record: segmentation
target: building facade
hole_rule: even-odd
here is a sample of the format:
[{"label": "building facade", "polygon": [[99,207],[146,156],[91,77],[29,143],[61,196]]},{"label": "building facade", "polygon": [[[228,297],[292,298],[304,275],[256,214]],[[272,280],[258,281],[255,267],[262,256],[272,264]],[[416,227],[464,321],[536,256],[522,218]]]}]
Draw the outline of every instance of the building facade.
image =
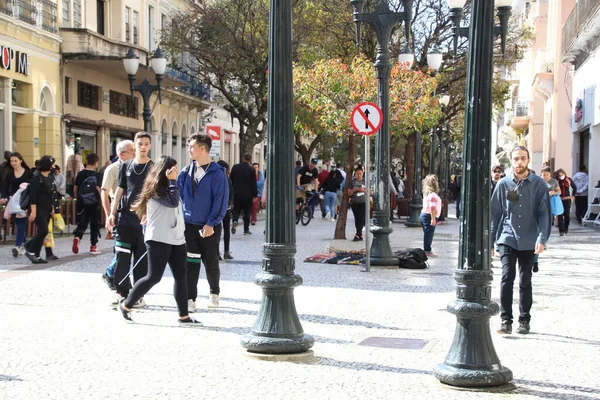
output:
[{"label": "building facade", "polygon": [[600,84],[600,77],[598,73],[600,66],[600,1],[582,0],[576,2],[572,11],[567,17],[561,31],[562,37],[562,50],[561,58],[563,62],[571,64],[573,69],[572,86],[572,101],[569,110],[571,115],[569,130],[573,143],[573,166],[586,165],[589,171],[590,185],[588,193],[592,194],[600,179],[600,92],[598,88]]},{"label": "building facade", "polygon": [[57,9],[55,4],[48,0],[0,0],[0,138],[0,151],[19,151],[30,165],[44,154],[53,154],[58,162],[62,161],[61,135],[62,95],[60,50],[62,41],[59,35],[56,17]]}]

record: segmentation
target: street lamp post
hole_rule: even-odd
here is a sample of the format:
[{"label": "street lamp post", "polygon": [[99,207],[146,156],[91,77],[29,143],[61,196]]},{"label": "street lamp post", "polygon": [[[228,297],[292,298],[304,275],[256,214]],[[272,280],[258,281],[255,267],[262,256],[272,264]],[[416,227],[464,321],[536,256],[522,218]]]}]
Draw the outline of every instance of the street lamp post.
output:
[{"label": "street lamp post", "polygon": [[370,260],[372,265],[398,265],[398,259],[393,255],[390,244],[389,235],[393,231],[390,225],[390,173],[389,100],[389,78],[392,65],[389,52],[389,43],[393,29],[398,23],[404,23],[406,40],[410,37],[410,30],[413,0],[401,0],[403,12],[391,12],[387,0],[379,0],[374,11],[369,13],[362,12],[366,0],[350,0],[353,7],[353,19],[356,24],[356,41],[358,46],[360,42],[360,27],[362,23],[369,24],[376,33],[378,46],[375,64],[378,82],[378,102],[383,114],[383,123],[376,137],[375,166],[377,165],[374,186],[374,222],[371,228],[373,235]]},{"label": "street lamp post", "polygon": [[[496,0],[501,25],[494,29],[494,2],[489,0],[471,0],[471,23],[468,36],[470,42],[468,58],[463,159],[462,210],[461,214],[458,268],[454,271],[457,284],[456,299],[447,306],[448,311],[456,315],[457,321],[454,339],[445,361],[434,369],[435,376],[443,383],[461,387],[479,387],[500,386],[512,380],[512,372],[501,364],[494,347],[490,330],[490,317],[498,313],[499,305],[491,300],[491,284],[492,278],[490,254],[490,183],[489,176],[492,109],[493,47],[494,34],[500,35],[504,44],[512,0]],[[465,0],[448,0],[451,10],[451,17],[455,25],[455,42],[466,30],[459,26]]]},{"label": "street lamp post", "polygon": [[442,196],[442,200],[448,203],[450,199],[449,198],[449,186],[450,164],[450,160],[451,156],[450,151],[450,146],[451,142],[450,135],[450,130],[447,126],[444,130],[445,136],[443,140],[443,144],[445,149],[445,158],[444,167],[442,171],[443,189]]},{"label": "street lamp post", "polygon": [[436,133],[437,127],[434,127],[430,128],[430,135],[429,133],[430,139],[429,160],[429,174],[434,174],[435,172],[435,151],[436,143],[435,145]]},{"label": "street lamp post", "polygon": [[157,48],[151,61],[152,67],[156,75],[157,85],[152,85],[146,78],[140,85],[135,85],[136,74],[139,66],[139,59],[136,55],[131,47],[123,60],[125,70],[126,70],[130,84],[131,95],[132,103],[135,90],[141,94],[143,102],[143,111],[142,113],[144,125],[144,131],[150,133],[151,129],[151,117],[152,111],[150,107],[150,98],[153,92],[157,91],[159,100],[161,102],[161,82],[166,69],[166,59],[160,48]]},{"label": "street lamp post", "polygon": [[296,233],[295,216],[295,188],[293,170],[294,154],[292,65],[292,13],[291,0],[271,0],[270,5],[269,36],[269,55],[267,141],[267,165],[276,167],[267,169],[267,181],[270,188],[266,213],[266,242],[263,246],[262,272],[256,276],[255,283],[262,287],[263,293],[259,312],[251,333],[241,337],[241,344],[249,353],[268,354],[295,354],[307,352],[314,345],[314,339],[303,331],[296,309],[293,294],[294,287],[301,285],[303,281],[301,276],[295,274]]},{"label": "street lamp post", "polygon": [[[421,227],[420,217],[422,206],[421,186],[422,174],[422,132],[417,130],[416,137],[414,163],[414,175],[413,192],[410,204],[410,216],[408,220],[405,224],[406,227]],[[433,71],[433,75],[435,75],[441,66],[443,59],[443,54],[436,47],[427,53],[427,62],[429,69]],[[430,172],[431,170],[431,161],[433,157],[430,153]]]}]

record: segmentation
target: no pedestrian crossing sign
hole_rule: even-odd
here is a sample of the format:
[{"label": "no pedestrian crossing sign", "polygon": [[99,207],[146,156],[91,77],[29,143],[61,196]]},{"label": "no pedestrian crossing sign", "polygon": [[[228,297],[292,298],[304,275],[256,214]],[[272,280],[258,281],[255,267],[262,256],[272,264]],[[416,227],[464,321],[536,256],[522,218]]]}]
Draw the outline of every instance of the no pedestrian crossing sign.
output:
[{"label": "no pedestrian crossing sign", "polygon": [[351,117],[351,124],[356,132],[362,135],[369,136],[375,134],[380,129],[383,122],[383,114],[379,106],[371,102],[364,102],[359,104],[352,110]]},{"label": "no pedestrian crossing sign", "polygon": [[212,138],[212,146],[210,152],[210,157],[219,157],[220,159],[221,153],[221,140],[220,142],[221,134],[221,126],[206,126],[207,134]]}]

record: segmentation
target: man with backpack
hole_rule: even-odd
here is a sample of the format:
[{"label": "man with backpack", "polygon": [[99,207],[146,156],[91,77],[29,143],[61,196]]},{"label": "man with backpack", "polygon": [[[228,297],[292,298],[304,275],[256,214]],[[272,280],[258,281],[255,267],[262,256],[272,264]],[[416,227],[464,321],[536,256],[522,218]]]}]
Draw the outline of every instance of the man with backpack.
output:
[{"label": "man with backpack", "polygon": [[79,253],[79,244],[89,224],[91,228],[90,239],[91,244],[90,249],[90,254],[100,254],[97,246],[99,234],[98,213],[98,206],[101,195],[96,168],[98,167],[99,159],[98,155],[94,153],[89,153],[87,157],[86,167],[77,174],[74,185],[74,196],[77,201],[77,227],[74,232],[72,251],[75,255]]}]

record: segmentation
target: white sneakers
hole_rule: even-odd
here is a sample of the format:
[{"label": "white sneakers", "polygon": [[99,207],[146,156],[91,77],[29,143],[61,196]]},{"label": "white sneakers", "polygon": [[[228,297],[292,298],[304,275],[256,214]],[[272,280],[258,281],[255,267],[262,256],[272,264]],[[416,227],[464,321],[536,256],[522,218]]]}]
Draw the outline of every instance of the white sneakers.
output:
[{"label": "white sneakers", "polygon": [[209,298],[209,302],[207,305],[208,308],[218,308],[219,306],[219,295],[214,294],[210,294]]},{"label": "white sneakers", "polygon": [[188,313],[192,313],[196,312],[196,304],[194,300],[188,299]]},{"label": "white sneakers", "polygon": [[144,308],[148,305],[145,302],[144,298],[142,297],[134,304],[132,308]]}]

